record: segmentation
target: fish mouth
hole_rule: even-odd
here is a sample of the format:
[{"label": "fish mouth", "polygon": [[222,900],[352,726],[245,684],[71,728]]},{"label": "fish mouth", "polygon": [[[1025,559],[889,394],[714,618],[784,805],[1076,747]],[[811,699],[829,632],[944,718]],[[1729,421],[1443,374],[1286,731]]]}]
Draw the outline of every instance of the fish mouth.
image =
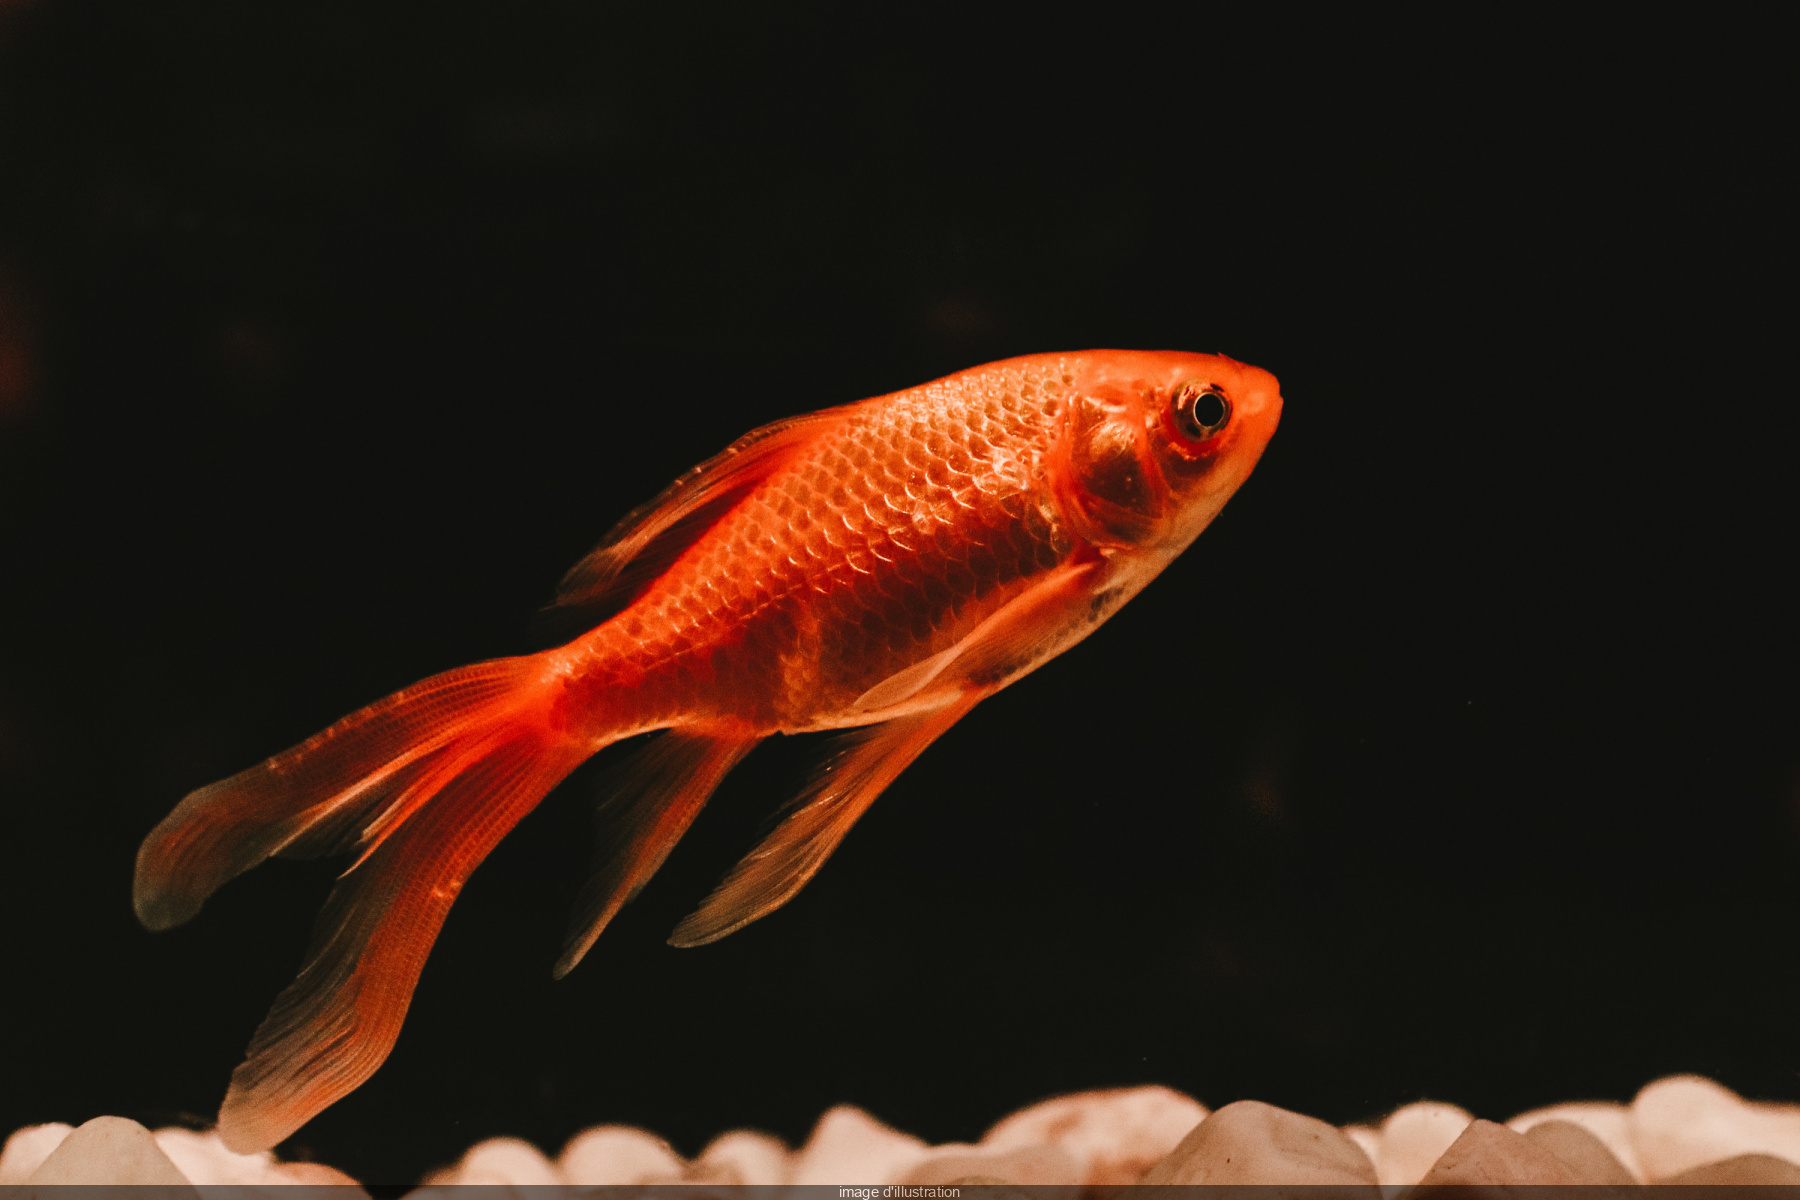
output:
[{"label": "fish mouth", "polygon": [[1284,402],[1273,376],[1269,376],[1267,388],[1254,385],[1247,389],[1243,401],[1244,415],[1265,426],[1264,438],[1271,436],[1279,424]]}]

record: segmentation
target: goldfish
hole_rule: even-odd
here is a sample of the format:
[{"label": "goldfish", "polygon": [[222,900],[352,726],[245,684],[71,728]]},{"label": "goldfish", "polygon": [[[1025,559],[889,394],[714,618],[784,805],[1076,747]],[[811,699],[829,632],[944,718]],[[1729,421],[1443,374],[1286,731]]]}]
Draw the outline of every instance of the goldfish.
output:
[{"label": "goldfish", "polygon": [[1277,426],[1283,401],[1271,373],[1215,354],[1106,350],[1009,358],[905,390],[777,422],[747,434],[628,515],[562,579],[552,606],[587,630],[556,649],[461,667],[421,681],[344,718],[298,746],[187,796],[144,840],[135,863],[134,908],[151,931],[188,921],[219,886],[269,858],[351,857],[323,908],[305,963],[257,1030],[221,1104],[219,1133],[235,1152],[269,1149],[373,1075],[394,1045],[430,948],[465,881],[508,832],[578,765],[614,741],[655,733],[625,766],[603,810],[601,842],[554,973],[563,977],[662,864],[726,774],[767,736],[840,730],[826,761],[772,830],[676,928],[669,942],[685,948],[718,940],[786,904],[815,874],[878,794],[974,706],[1087,637],[1184,551],[1249,476]]}]

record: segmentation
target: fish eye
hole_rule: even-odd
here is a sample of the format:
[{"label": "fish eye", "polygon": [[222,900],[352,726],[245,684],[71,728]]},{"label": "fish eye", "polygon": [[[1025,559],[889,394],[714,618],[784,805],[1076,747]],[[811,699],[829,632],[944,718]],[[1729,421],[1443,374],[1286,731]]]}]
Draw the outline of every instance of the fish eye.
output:
[{"label": "fish eye", "polygon": [[1229,420],[1231,409],[1229,401],[1213,386],[1188,381],[1177,388],[1171,398],[1170,409],[1176,427],[1182,436],[1193,441],[1204,441],[1215,435]]}]

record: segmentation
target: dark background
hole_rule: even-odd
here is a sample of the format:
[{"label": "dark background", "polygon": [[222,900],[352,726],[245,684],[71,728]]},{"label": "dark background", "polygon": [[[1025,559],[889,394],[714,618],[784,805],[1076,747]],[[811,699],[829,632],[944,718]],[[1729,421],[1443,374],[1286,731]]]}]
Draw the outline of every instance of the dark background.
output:
[{"label": "dark background", "polygon": [[566,982],[548,976],[588,852],[593,767],[555,793],[474,878],[435,949],[396,1052],[374,1079],[286,1146],[375,1181],[404,1182],[489,1134],[559,1143],[593,1122],[641,1123],[689,1153],[736,1125],[800,1139],[825,1107],[848,1101],[929,1140],[971,1139],[1008,1110],[1065,1090],[1159,1081],[1216,1105],[1251,1096],[1344,1123],[1428,1096],[1495,1118],[1563,1098],[1624,1098],[1663,1073],[1697,1070],[1754,1097],[1800,1101],[1800,701],[1794,640],[1796,507],[1791,143],[1774,118],[1795,100],[1774,30],[1610,9],[1587,24],[1505,8],[1461,11],[1451,24],[1192,7],[1180,16],[903,6],[38,3],[0,6],[0,887],[5,1039],[0,1128],[116,1112],[154,1124],[211,1117],[252,1030],[296,968],[331,868],[275,861],[226,888],[189,927],[152,937],[128,907],[134,847],[178,798],[429,672],[532,646],[531,617],[563,571],[624,511],[749,427],[1016,353],[1106,345],[1222,350],[1280,376],[1287,410],[1262,467],[1199,544],[1097,636],[964,720],[892,788],[794,904],[713,948],[678,952],[662,942],[801,781],[816,741],[777,739],[736,772],[663,871]]}]

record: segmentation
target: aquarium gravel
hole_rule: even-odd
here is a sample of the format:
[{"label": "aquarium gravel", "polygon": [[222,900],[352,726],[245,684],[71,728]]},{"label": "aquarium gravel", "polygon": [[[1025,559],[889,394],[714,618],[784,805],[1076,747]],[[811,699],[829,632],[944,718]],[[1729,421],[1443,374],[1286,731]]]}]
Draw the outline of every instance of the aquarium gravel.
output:
[{"label": "aquarium gravel", "polygon": [[[1192,1097],[1159,1086],[1093,1091],[1046,1100],[1004,1118],[975,1143],[930,1145],[847,1105],[828,1110],[798,1149],[766,1134],[743,1130],[724,1133],[689,1160],[652,1132],[614,1124],[577,1133],[554,1157],[524,1140],[502,1137],[482,1141],[421,1184],[544,1185],[840,1185],[844,1186],[1075,1185],[1092,1190],[1134,1184],[1775,1184],[1800,1185],[1800,1105],[1751,1102],[1707,1078],[1675,1075],[1644,1087],[1631,1102],[1571,1102],[1535,1109],[1496,1124],[1452,1104],[1426,1101],[1403,1106],[1378,1121],[1341,1127],[1257,1101],[1241,1101],[1210,1111]],[[273,1153],[234,1154],[212,1133],[170,1127],[153,1133],[122,1117],[98,1117],[77,1128],[56,1122],[14,1131],[0,1154],[0,1184],[109,1183],[232,1185],[355,1184],[351,1177],[325,1164],[280,1161]]]}]

